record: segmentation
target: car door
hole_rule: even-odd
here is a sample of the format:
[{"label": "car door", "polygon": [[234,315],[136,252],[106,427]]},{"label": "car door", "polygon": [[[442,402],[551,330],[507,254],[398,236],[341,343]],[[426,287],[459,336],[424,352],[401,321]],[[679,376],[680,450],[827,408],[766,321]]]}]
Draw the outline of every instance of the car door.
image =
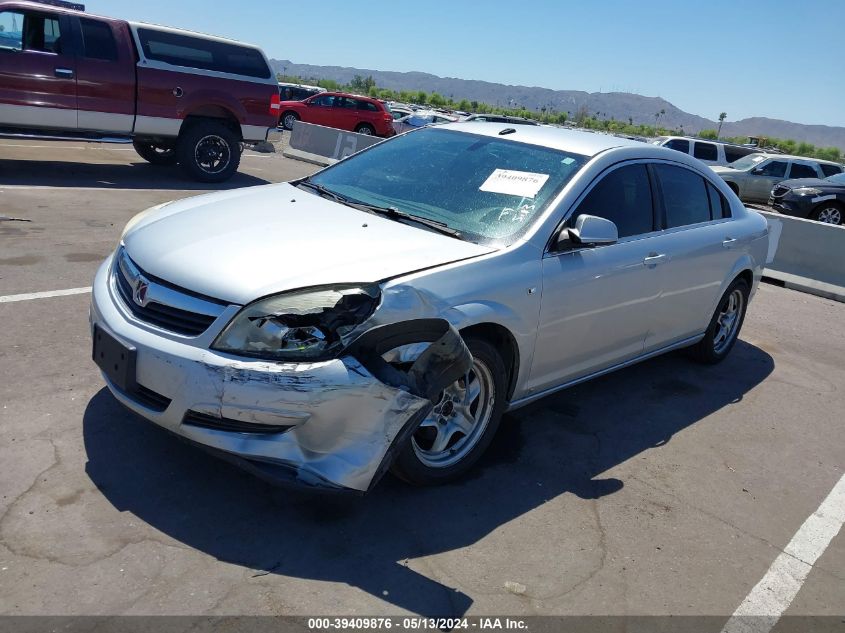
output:
[{"label": "car door", "polygon": [[740,240],[730,219],[730,206],[717,189],[700,174],[685,166],[666,163],[656,163],[651,167],[657,186],[657,197],[660,225],[664,228],[660,240],[660,252],[667,257],[662,269],[662,292],[655,304],[656,309],[645,342],[644,352],[656,350],[698,335],[706,329],[727,274],[732,270]]},{"label": "car door", "polygon": [[78,19],[74,18],[74,24],[80,45],[77,60],[77,83],[78,125],[80,129],[128,136],[133,131],[135,116],[135,62],[130,32],[124,23],[84,17]]},{"label": "car door", "polygon": [[763,162],[752,169],[748,174],[746,185],[743,191],[744,197],[749,199],[767,201],[773,186],[786,178],[789,160],[785,159],[775,159],[773,158]]},{"label": "car door", "polygon": [[333,106],[336,99],[335,95],[320,95],[305,102],[306,106],[302,119],[303,121],[316,124],[330,127],[334,127],[332,119],[333,117]]},{"label": "car door", "polygon": [[75,130],[77,126],[77,97],[76,64],[70,20],[67,16],[44,10],[11,8],[0,10],[0,125],[19,128],[37,128],[59,130]]},{"label": "car door", "polygon": [[567,223],[571,227],[580,215],[589,214],[612,220],[617,224],[619,239],[616,243],[588,248],[573,243],[558,252],[546,252],[542,262],[542,295],[537,342],[529,380],[529,388],[540,391],[596,372],[640,355],[653,317],[654,305],[660,294],[660,262],[650,180],[646,164],[637,162],[612,167],[596,180],[577,204]]}]

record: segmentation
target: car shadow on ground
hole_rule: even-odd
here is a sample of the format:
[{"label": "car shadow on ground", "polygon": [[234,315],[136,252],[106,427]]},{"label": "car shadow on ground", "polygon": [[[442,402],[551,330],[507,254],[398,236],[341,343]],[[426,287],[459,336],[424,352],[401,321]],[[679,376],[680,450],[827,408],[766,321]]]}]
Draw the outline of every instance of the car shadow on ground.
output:
[{"label": "car shadow on ground", "polygon": [[203,183],[192,180],[177,166],[156,166],[142,161],[130,163],[80,163],[61,161],[14,160],[0,159],[0,186],[40,186],[78,188],[201,191],[226,190],[271,183],[269,181],[237,171],[229,180],[221,183]]},{"label": "car shadow on ground", "polygon": [[427,489],[413,488],[387,476],[368,497],[341,498],[276,489],[191,446],[123,409],[104,388],[90,400],[84,418],[84,440],[88,458],[87,473],[101,492],[118,510],[130,512],[156,529],[185,544],[218,559],[264,573],[350,584],[402,609],[425,616],[458,616],[467,612],[473,597],[410,570],[403,561],[469,546],[514,519],[565,493],[592,499],[618,492],[625,483],[601,474],[649,449],[670,450],[673,435],[740,399],[773,371],[774,359],[758,347],[739,341],[729,358],[719,366],[696,365],[678,352],[569,389],[507,416],[491,449],[471,476],[453,485]]}]

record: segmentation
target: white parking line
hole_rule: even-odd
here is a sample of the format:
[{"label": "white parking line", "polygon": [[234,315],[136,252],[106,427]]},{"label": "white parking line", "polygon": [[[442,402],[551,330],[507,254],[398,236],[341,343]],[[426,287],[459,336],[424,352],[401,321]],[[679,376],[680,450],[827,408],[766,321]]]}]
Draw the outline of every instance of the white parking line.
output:
[{"label": "white parking line", "polygon": [[7,303],[54,297],[65,296],[89,293],[93,289],[90,287],[81,287],[78,288],[50,291],[12,295],[0,296],[0,303]]},{"label": "white parking line", "polygon": [[783,551],[775,560],[763,578],[751,591],[722,629],[722,633],[767,633],[772,630],[797,595],[816,561],[822,555],[845,521],[845,475],[843,475],[819,507],[804,523]]}]

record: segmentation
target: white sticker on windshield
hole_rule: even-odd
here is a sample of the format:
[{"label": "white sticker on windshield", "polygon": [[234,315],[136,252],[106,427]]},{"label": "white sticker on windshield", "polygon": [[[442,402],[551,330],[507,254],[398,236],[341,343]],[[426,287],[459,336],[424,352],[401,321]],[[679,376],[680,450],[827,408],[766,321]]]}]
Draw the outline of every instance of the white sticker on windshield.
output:
[{"label": "white sticker on windshield", "polygon": [[549,174],[544,174],[502,169],[495,169],[485,182],[478,188],[482,191],[525,197],[534,198],[549,178]]}]

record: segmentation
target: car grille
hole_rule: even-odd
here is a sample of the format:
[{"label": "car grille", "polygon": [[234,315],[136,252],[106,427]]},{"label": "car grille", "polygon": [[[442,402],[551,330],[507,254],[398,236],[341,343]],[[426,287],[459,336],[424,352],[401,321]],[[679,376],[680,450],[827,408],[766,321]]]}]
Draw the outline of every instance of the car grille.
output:
[{"label": "car grille", "polygon": [[[207,330],[225,308],[224,305],[209,299],[195,299],[192,294],[149,275],[142,270],[122,250],[118,255],[118,263],[114,267],[114,275],[117,289],[127,309],[139,320],[171,332],[188,336],[198,336]],[[181,308],[151,299],[144,306],[135,300],[133,282],[128,276],[124,266],[143,276],[149,286],[164,290],[168,296],[177,298],[178,302],[187,305],[200,302],[206,305],[211,305],[216,314],[206,314]]]},{"label": "car grille", "polygon": [[776,198],[782,197],[789,191],[789,187],[780,186],[776,186],[772,191],[772,196]]},{"label": "car grille", "polygon": [[218,417],[196,411],[190,410],[184,415],[183,424],[216,430],[242,433],[265,434],[275,434],[282,433],[293,427],[286,425],[270,425],[245,422],[228,418]]}]

